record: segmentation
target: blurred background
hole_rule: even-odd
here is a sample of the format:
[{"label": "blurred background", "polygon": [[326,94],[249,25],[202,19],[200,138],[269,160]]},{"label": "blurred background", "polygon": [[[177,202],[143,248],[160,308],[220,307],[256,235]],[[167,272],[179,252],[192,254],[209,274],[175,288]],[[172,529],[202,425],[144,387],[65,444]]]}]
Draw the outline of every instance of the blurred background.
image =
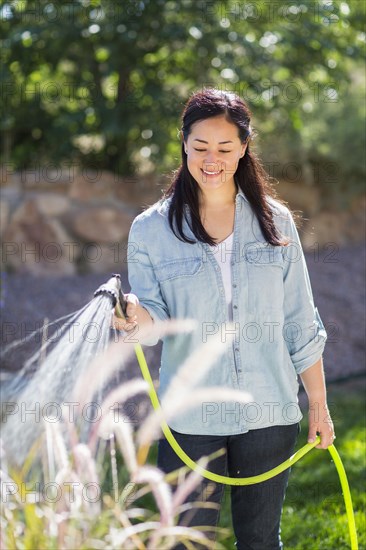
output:
[{"label": "blurred background", "polygon": [[[340,380],[365,373],[364,349],[365,203],[365,2],[357,0],[335,1],[261,1],[127,0],[25,1],[4,1],[0,9],[1,31],[1,135],[1,287],[2,345],[26,336],[45,321],[74,311],[90,299],[95,288],[114,272],[119,272],[128,291],[126,272],[127,235],[134,216],[159,198],[180,163],[180,114],[190,93],[209,85],[236,92],[249,103],[257,136],[253,144],[272,180],[277,193],[300,216],[299,230],[309,269],[315,300],[329,336],[324,358],[328,380]],[[23,365],[20,355],[4,361],[2,377]],[[149,349],[152,360],[158,351]]]}]

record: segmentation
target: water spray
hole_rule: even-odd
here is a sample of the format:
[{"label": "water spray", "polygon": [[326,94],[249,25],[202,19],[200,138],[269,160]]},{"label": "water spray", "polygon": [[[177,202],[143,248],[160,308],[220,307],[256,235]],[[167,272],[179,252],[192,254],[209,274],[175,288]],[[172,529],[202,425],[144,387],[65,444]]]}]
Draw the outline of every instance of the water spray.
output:
[{"label": "water spray", "polygon": [[[163,420],[160,425],[167,440],[175,452],[186,466],[208,479],[223,484],[240,486],[257,484],[272,478],[289,468],[321,442],[318,435],[313,443],[308,443],[298,450],[288,459],[274,468],[259,475],[243,478],[230,477],[216,474],[200,466],[187,455],[177,442],[167,423]],[[351,550],[358,550],[358,542],[351,494],[345,469],[341,459],[333,443],[327,448],[335,464],[339,477],[344,499],[349,529]],[[94,296],[106,295],[111,298],[116,317],[126,320],[126,308],[127,302],[122,289],[120,274],[115,274],[95,291]],[[154,410],[160,413],[162,410],[146,360],[143,350],[140,343],[134,345],[136,355],[142,375],[149,388],[149,396]],[[140,463],[145,462],[147,455],[147,450],[143,448],[138,458]]]}]

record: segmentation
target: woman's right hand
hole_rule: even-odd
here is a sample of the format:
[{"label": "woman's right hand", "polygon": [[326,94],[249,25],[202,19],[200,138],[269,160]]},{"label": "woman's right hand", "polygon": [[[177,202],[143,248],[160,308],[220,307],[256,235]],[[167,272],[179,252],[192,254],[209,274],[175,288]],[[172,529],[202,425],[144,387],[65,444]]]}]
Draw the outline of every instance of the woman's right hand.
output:
[{"label": "woman's right hand", "polygon": [[119,330],[123,330],[128,332],[134,329],[137,325],[137,309],[139,302],[138,297],[133,294],[124,294],[127,302],[126,313],[127,315],[126,320],[117,317],[114,313],[112,321],[112,327]]}]

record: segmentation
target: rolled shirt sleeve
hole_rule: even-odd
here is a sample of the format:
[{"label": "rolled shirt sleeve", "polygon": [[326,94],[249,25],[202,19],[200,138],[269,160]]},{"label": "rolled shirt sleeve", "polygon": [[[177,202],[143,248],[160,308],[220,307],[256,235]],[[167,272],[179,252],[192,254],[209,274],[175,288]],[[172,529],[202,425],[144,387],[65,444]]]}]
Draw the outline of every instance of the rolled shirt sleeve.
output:
[{"label": "rolled shirt sleeve", "polygon": [[297,229],[291,214],[289,212],[286,236],[290,237],[290,243],[283,248],[284,264],[284,336],[288,350],[296,372],[300,374],[317,362],[322,356],[327,338],[327,334],[317,308],[315,308],[309,275],[306,262]]},{"label": "rolled shirt sleeve", "polygon": [[[169,319],[168,309],[161,295],[159,283],[155,275],[153,266],[144,240],[141,231],[139,220],[135,219],[131,227],[128,240],[128,278],[132,293],[138,297],[140,303],[148,312],[154,321],[164,321]],[[144,340],[143,344],[151,346],[156,344],[159,340],[159,336],[155,336]]]}]

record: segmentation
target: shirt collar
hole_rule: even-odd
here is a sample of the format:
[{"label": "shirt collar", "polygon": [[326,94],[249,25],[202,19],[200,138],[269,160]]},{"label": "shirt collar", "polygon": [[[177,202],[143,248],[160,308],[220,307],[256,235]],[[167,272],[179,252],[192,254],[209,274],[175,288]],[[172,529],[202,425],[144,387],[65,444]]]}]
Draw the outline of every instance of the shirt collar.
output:
[{"label": "shirt collar", "polygon": [[239,188],[239,189],[236,196],[237,198],[238,196],[242,199],[247,202],[249,202],[246,196],[243,191]]}]

